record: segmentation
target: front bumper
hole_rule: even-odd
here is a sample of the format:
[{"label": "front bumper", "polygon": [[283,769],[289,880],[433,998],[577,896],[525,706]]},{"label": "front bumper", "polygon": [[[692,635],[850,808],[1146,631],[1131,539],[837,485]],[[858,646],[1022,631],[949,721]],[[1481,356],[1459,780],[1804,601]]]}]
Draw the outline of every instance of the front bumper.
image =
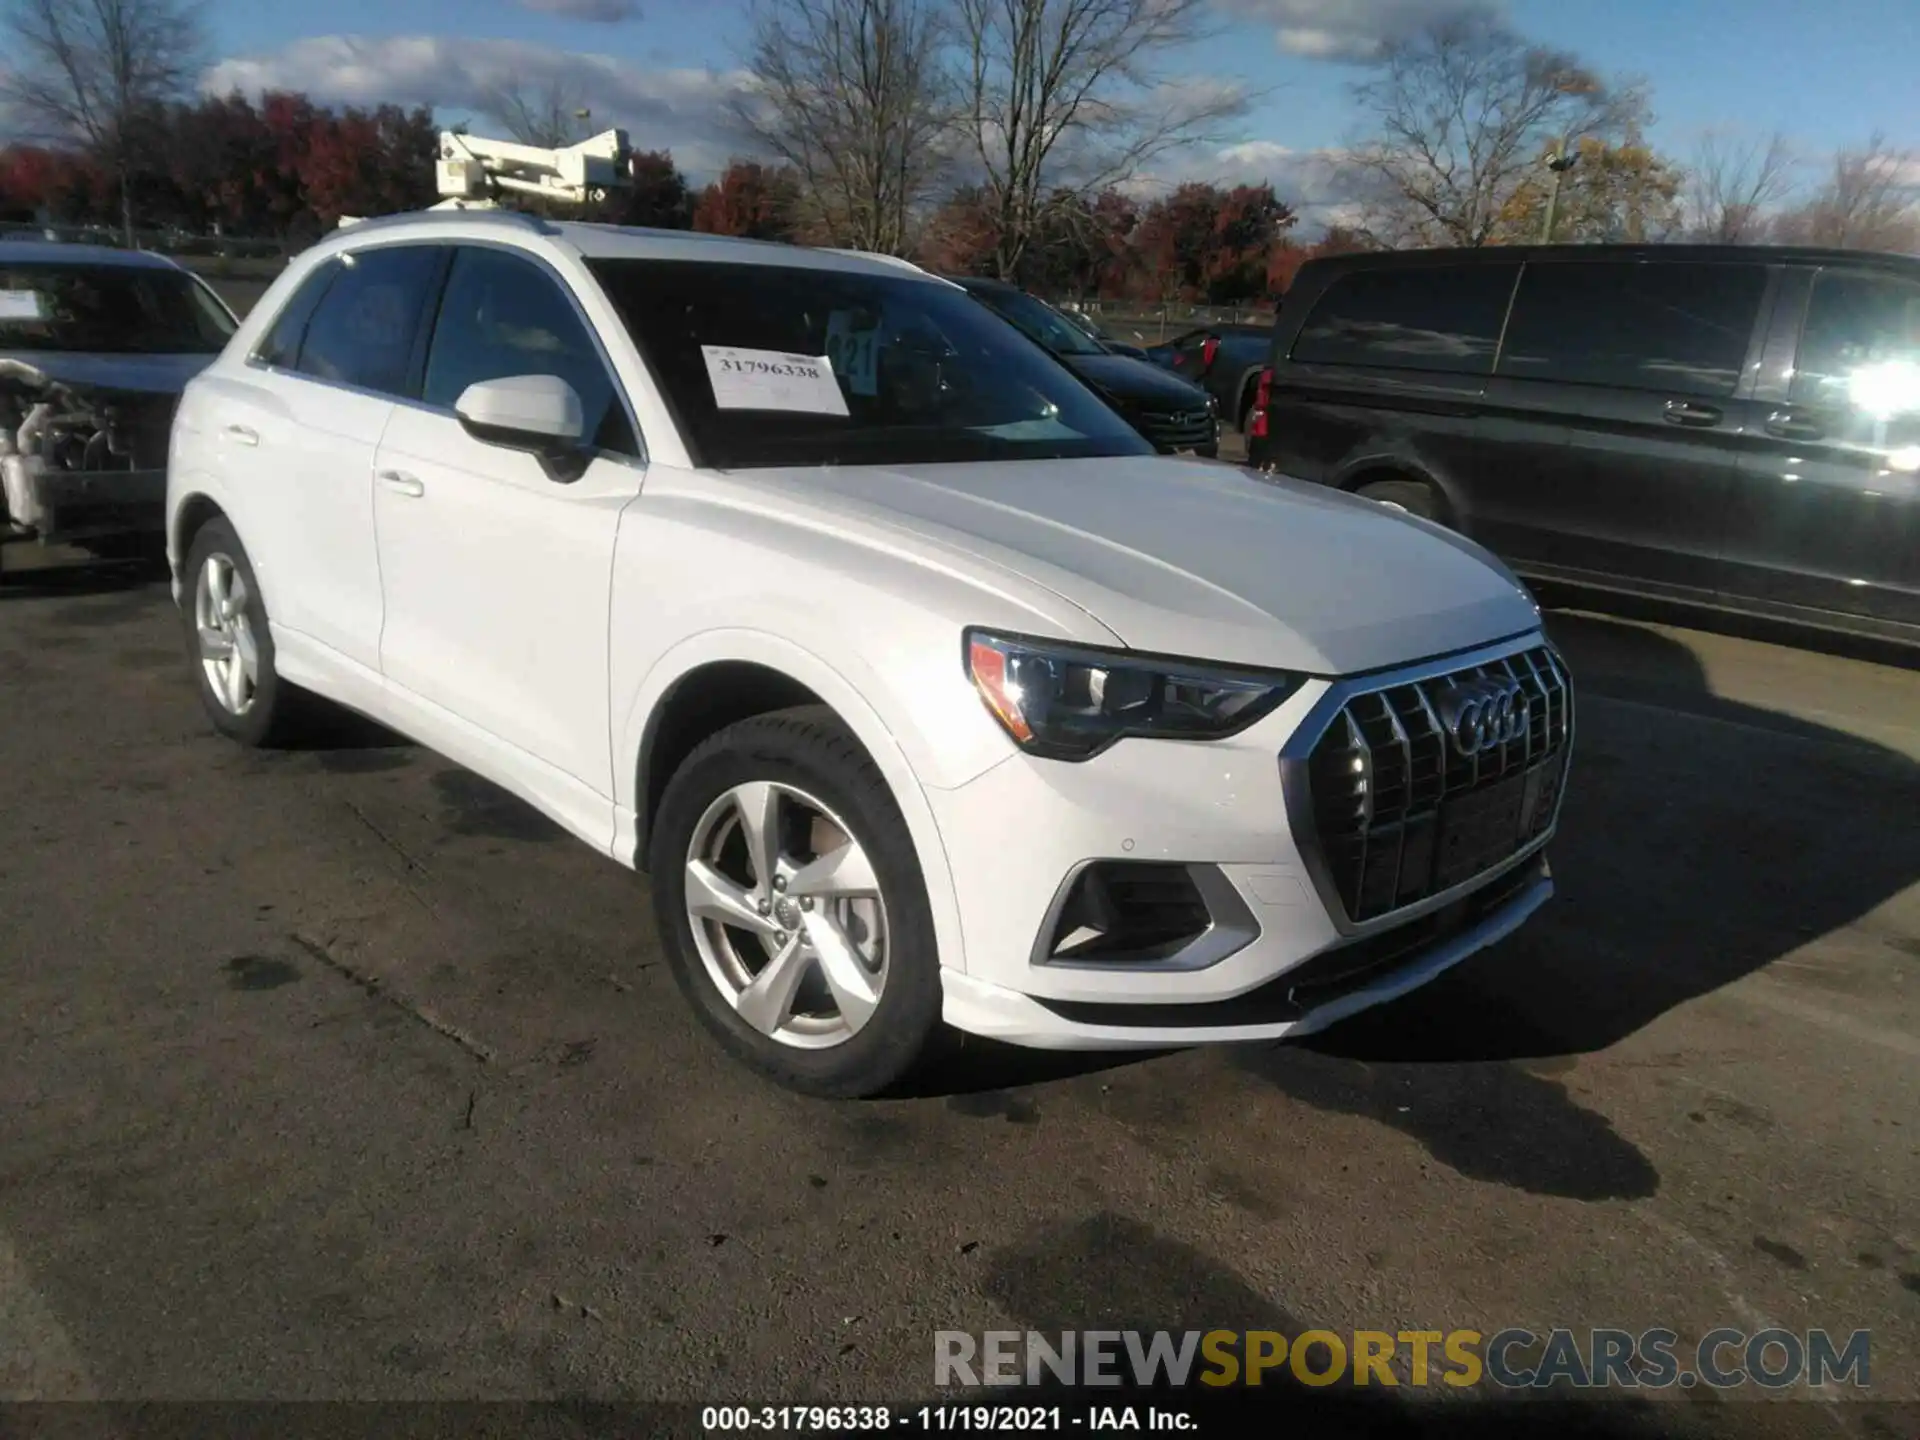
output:
[{"label": "front bumper", "polygon": [[[1366,861],[1346,878],[1330,873],[1302,759],[1355,700],[1401,690],[1410,676],[1431,687],[1458,669],[1515,664],[1544,644],[1538,633],[1482,651],[1359,681],[1310,681],[1275,713],[1239,736],[1203,744],[1129,740],[1080,765],[1013,756],[959,789],[929,792],[960,911],[966,971],[946,970],[945,1018],[958,1029],[1034,1046],[1069,1048],[1145,1047],[1270,1038],[1309,1031],[1408,991],[1515,929],[1553,893],[1543,854],[1557,822],[1559,782],[1512,847],[1457,875],[1435,862],[1430,892],[1404,891],[1398,908],[1346,904],[1340,894],[1375,891]],[[1211,887],[1201,939],[1178,949],[1077,959],[1055,943],[1064,930],[1062,896],[1085,866],[1116,863],[1184,867]],[[1560,738],[1544,763],[1528,735],[1530,766],[1514,770],[1514,783],[1537,795],[1532,774],[1551,765],[1563,775],[1572,737],[1570,686],[1557,713]],[[1429,848],[1440,853],[1438,801]],[[1468,799],[1482,794],[1477,763]]]},{"label": "front bumper", "polygon": [[[1257,990],[1241,1000],[1202,1005],[1112,1006],[1104,1019],[1093,1006],[1073,1006],[1067,1011],[1027,994],[950,971],[946,975],[943,1017],[949,1026],[973,1034],[1031,1048],[1062,1050],[1166,1049],[1208,1044],[1257,1042],[1310,1035],[1354,1014],[1403,996],[1517,930],[1554,892],[1544,860],[1528,870],[1523,884],[1475,923],[1396,959],[1315,1004],[1294,1006],[1286,994],[1268,996]],[[1285,986],[1284,973],[1268,986]],[[1298,1013],[1272,1014],[1276,1008]]]}]

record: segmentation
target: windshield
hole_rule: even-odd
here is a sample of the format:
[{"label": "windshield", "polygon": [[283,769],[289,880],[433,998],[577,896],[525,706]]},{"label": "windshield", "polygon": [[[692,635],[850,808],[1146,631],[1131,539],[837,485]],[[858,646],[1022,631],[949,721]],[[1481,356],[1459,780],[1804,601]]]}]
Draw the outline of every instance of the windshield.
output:
[{"label": "windshield", "polygon": [[0,261],[0,350],[104,354],[218,354],[236,329],[232,318],[198,281],[182,271],[155,267],[72,263],[25,263]]},{"label": "windshield", "polygon": [[973,291],[975,297],[992,308],[1037,342],[1058,355],[1097,355],[1106,353],[1104,347],[1085,330],[1042,301],[1024,292],[996,289]]},{"label": "windshield", "polygon": [[601,260],[590,264],[648,361],[699,464],[721,469],[814,464],[914,464],[989,459],[1069,458],[1152,454],[1152,447],[1067,370],[982,309],[965,291],[929,280],[829,269],[689,261]]}]

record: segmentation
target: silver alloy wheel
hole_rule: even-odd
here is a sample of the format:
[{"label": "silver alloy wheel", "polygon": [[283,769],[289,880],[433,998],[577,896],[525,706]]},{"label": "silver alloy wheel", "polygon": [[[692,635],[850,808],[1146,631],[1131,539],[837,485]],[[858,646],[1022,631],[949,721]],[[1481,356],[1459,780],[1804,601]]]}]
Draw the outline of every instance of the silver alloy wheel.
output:
[{"label": "silver alloy wheel", "polygon": [[888,932],[885,900],[869,858],[846,824],[818,799],[786,783],[752,781],[731,788],[711,803],[694,830],[685,864],[685,901],[690,927],[703,965],[723,996],[753,1029],[795,1049],[824,1049],[843,1043],[861,1030],[880,1002],[888,974]]},{"label": "silver alloy wheel", "polygon": [[224,711],[236,717],[244,716],[252,707],[259,682],[259,653],[248,612],[249,594],[245,580],[232,558],[221,552],[208,553],[195,579],[194,613],[201,662],[208,685]]}]

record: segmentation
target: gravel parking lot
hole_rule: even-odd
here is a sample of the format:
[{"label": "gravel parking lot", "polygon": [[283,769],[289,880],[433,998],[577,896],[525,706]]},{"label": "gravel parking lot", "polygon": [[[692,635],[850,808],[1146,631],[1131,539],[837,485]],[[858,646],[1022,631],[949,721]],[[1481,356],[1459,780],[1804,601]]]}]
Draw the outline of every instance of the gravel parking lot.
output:
[{"label": "gravel parking lot", "polygon": [[[1570,612],[1553,620],[1585,695],[1571,791],[1553,861],[1561,894],[1530,928],[1421,993],[1307,1044],[1107,1063],[972,1048],[911,1097],[864,1104],[813,1103],[770,1089],[725,1060],[697,1029],[657,954],[644,886],[496,789],[433,755],[356,724],[304,753],[246,753],[213,737],[197,705],[165,586],[87,574],[16,578],[0,591],[0,971],[14,1018],[0,1053],[0,1394],[21,1398],[913,1398],[929,1394],[935,1329],[1672,1327],[1871,1329],[1874,1394],[1920,1399],[1920,669]],[[1765,1407],[1788,1433],[1913,1434],[1914,1412],[1852,1401]],[[1459,1398],[1289,1390],[1273,1401],[1371,1419],[1471,1408]],[[1756,1434],[1752,1404],[1701,1389],[1658,1403],[1661,1429]],[[1619,1403],[1594,1411],[1600,1433],[1639,1433]]]}]

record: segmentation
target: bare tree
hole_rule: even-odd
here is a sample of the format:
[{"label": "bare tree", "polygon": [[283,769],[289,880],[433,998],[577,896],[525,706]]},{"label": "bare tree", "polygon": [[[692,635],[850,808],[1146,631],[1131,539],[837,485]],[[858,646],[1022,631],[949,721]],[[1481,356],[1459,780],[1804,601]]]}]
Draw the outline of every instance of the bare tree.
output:
[{"label": "bare tree", "polygon": [[26,128],[51,140],[79,145],[105,167],[118,183],[125,241],[133,243],[133,179],[147,153],[152,120],[164,103],[186,96],[202,70],[206,53],[200,0],[12,0],[0,22],[6,41],[6,70],[0,77],[0,94]]},{"label": "bare tree", "polygon": [[1177,82],[1163,68],[1171,57],[1206,34],[1207,0],[952,0],[960,30],[962,99],[959,120],[963,148],[977,165],[996,242],[994,264],[1000,276],[1011,277],[1027,247],[1047,224],[1051,204],[1081,205],[1099,191],[1129,180],[1170,149],[1205,138],[1215,126],[1244,112],[1247,100],[1236,88]]},{"label": "bare tree", "polygon": [[754,14],[749,66],[758,84],[735,111],[760,146],[791,166],[801,181],[802,231],[829,244],[902,255],[911,247],[913,221],[947,164],[943,142],[950,121],[949,88],[942,70],[942,37],[933,0],[760,0]]},{"label": "bare tree", "polygon": [[1802,243],[1845,248],[1920,252],[1920,162],[1912,152],[1891,149],[1882,135],[1876,134],[1861,148],[1836,155],[1828,180],[1804,205],[1780,218],[1781,237]]},{"label": "bare tree", "polygon": [[1472,11],[1442,18],[1379,51],[1370,75],[1353,88],[1370,132],[1355,145],[1355,162],[1377,194],[1367,228],[1379,242],[1479,246],[1498,240],[1511,201],[1524,182],[1551,168],[1550,182],[1563,174],[1583,139],[1615,136],[1645,108],[1636,90],[1614,91],[1569,53],[1539,47],[1484,12]]},{"label": "bare tree", "polygon": [[511,137],[523,144],[548,148],[569,146],[591,135],[591,114],[583,87],[567,75],[554,75],[536,84],[511,76],[486,91],[479,107],[488,118],[503,126]]},{"label": "bare tree", "polygon": [[1764,140],[1740,144],[1710,133],[1702,141],[1691,164],[1686,190],[1689,235],[1696,240],[1723,244],[1757,243],[1767,238],[1772,211],[1790,192],[1793,185],[1793,155],[1784,137],[1777,132]]}]

